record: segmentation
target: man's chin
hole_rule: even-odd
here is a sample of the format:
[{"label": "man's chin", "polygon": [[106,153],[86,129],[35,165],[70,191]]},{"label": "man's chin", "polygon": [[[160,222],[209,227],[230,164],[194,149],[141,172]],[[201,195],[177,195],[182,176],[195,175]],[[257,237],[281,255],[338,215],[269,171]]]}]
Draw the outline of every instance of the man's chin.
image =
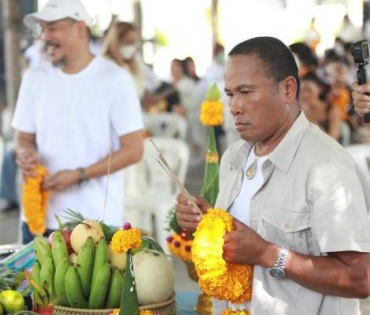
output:
[{"label": "man's chin", "polygon": [[53,60],[53,58],[51,61],[52,65],[57,68],[62,69],[66,66],[66,62],[65,58],[61,58],[63,59],[57,59]]}]

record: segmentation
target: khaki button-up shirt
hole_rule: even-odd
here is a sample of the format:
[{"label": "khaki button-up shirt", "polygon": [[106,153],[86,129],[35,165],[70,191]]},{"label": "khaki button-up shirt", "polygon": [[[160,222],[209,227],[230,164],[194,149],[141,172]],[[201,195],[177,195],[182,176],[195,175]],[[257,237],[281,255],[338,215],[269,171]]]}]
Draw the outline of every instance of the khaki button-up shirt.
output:
[{"label": "khaki button-up shirt", "polygon": [[[367,174],[358,166],[342,146],[324,133],[316,126],[309,123],[302,111],[286,135],[262,166],[264,182],[262,186],[252,198],[250,205],[250,226],[266,240],[306,255],[323,256],[329,252],[348,251],[370,252],[370,226],[368,217],[370,206],[370,185]],[[315,314],[326,315],[360,315],[358,300],[325,295],[308,289],[288,279],[278,280],[270,276],[269,270],[260,266],[254,266],[254,273],[252,307],[252,314],[262,315],[273,314],[294,315]],[[215,207],[229,210],[241,188],[246,160],[254,143],[239,141],[230,147],[223,155],[220,170],[220,191]]]}]

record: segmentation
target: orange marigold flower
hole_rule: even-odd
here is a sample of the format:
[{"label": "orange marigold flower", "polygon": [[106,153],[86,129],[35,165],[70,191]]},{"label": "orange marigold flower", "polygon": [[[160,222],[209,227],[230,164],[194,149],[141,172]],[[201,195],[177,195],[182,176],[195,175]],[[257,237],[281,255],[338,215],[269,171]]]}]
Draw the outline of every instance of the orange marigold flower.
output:
[{"label": "orange marigold flower", "polygon": [[49,198],[49,191],[44,189],[42,185],[44,178],[48,175],[48,171],[45,167],[41,165],[37,165],[35,168],[36,177],[26,177],[22,189],[22,203],[27,223],[32,234],[44,234],[46,230],[45,221],[46,216],[47,212],[47,205]]},{"label": "orange marigold flower", "polygon": [[111,315],[118,315],[120,310],[121,309],[114,309],[112,313],[109,314]]},{"label": "orange marigold flower", "polygon": [[222,102],[218,101],[213,101],[205,100],[201,105],[201,110],[200,119],[202,123],[206,126],[217,126],[222,125],[223,121],[223,106]]},{"label": "orange marigold flower", "polygon": [[114,252],[119,253],[127,252],[129,249],[134,248],[139,248],[141,245],[142,240],[141,239],[141,232],[139,229],[133,228],[129,228],[131,229],[121,230],[117,231],[113,236],[111,243],[111,247]]},{"label": "orange marigold flower", "polygon": [[202,290],[210,296],[235,303],[239,303],[251,300],[252,290],[253,270],[252,266],[227,263],[222,257],[223,252],[224,236],[227,232],[233,231],[233,219],[231,215],[222,209],[215,209],[211,208],[203,217],[199,224],[195,233],[192,245],[192,257],[199,280],[198,282]]}]

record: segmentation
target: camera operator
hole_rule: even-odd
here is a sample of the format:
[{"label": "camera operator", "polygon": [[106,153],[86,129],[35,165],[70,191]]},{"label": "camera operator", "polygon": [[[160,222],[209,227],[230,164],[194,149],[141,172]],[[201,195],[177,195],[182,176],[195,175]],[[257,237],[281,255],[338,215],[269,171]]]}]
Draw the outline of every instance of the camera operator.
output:
[{"label": "camera operator", "polygon": [[356,81],[352,86],[353,90],[351,94],[353,99],[354,108],[356,113],[361,116],[370,113],[370,84],[368,83],[361,85],[359,85]]},{"label": "camera operator", "polygon": [[355,63],[358,64],[357,77],[357,81],[352,86],[353,90],[352,95],[354,107],[355,112],[359,115],[364,117],[364,121],[367,123],[370,122],[370,85],[368,82],[367,70],[366,72],[365,66],[368,64],[369,56],[369,52],[368,43],[365,41],[360,41],[353,44],[352,51],[353,58]]}]

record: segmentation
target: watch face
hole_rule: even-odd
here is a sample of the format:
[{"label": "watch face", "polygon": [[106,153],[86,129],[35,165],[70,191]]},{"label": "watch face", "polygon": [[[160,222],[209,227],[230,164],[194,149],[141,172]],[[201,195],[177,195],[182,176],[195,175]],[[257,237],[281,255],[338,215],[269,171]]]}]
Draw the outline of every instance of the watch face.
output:
[{"label": "watch face", "polygon": [[269,271],[271,276],[278,279],[284,279],[286,274],[285,275],[285,271],[281,268],[277,267],[271,267]]}]

